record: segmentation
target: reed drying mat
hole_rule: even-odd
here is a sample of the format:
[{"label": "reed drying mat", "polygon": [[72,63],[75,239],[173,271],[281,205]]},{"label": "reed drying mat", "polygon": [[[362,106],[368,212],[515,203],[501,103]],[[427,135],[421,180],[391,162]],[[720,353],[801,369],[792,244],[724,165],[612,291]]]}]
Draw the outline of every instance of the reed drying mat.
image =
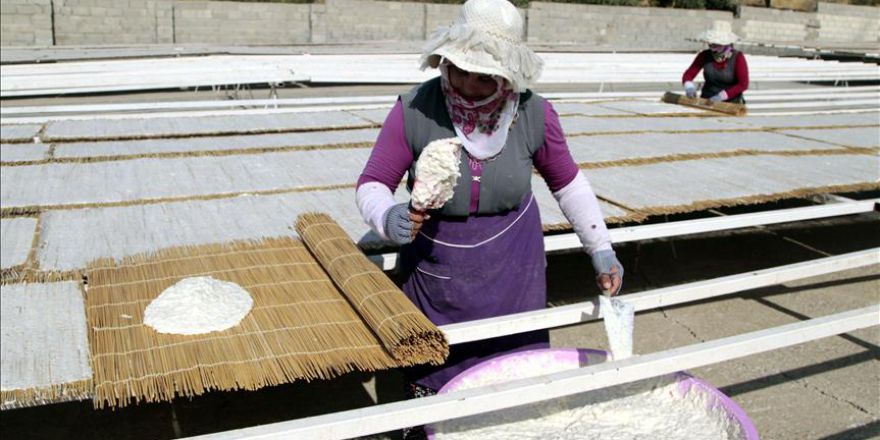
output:
[{"label": "reed drying mat", "polygon": [[[250,242],[170,248],[151,254],[130,257],[122,261],[100,260],[92,263],[87,271],[89,285],[86,302],[95,392],[95,407],[124,406],[134,402],[169,400],[177,395],[192,396],[211,390],[253,389],[300,380],[328,379],[353,370],[369,371],[426,363],[441,364],[449,351],[444,336],[358,248],[340,226],[325,214],[302,214],[295,225],[301,239],[289,237]],[[253,296],[253,308],[239,325],[223,331],[188,336],[159,333],[142,323],[145,307],[165,289],[186,277],[207,276],[239,284]]]},{"label": "reed drying mat", "polygon": [[49,283],[21,283],[0,285],[0,382],[0,410],[4,410],[66,401],[89,399],[92,395],[92,371],[90,367],[84,301],[80,283],[72,281]]}]

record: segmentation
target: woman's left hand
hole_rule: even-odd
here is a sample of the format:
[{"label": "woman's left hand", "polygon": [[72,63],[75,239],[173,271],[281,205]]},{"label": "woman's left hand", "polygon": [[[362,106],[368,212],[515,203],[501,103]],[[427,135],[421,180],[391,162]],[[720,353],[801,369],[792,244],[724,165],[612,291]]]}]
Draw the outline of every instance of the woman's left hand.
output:
[{"label": "woman's left hand", "polygon": [[725,101],[728,99],[728,95],[727,95],[726,91],[721,91],[721,92],[709,98],[713,103],[715,103]]},{"label": "woman's left hand", "polygon": [[623,267],[616,257],[616,254],[612,249],[602,250],[594,252],[591,256],[593,266],[597,275],[596,280],[597,285],[603,293],[609,296],[614,296],[618,294],[622,286],[624,271]]}]

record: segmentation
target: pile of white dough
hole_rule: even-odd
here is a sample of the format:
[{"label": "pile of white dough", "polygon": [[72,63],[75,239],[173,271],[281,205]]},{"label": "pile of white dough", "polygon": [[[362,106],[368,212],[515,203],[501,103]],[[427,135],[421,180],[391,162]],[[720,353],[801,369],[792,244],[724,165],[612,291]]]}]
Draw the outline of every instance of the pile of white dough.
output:
[{"label": "pile of white dough", "polygon": [[416,164],[415,180],[411,196],[411,203],[414,210],[423,211],[430,209],[439,209],[453,196],[455,184],[460,176],[460,154],[462,145],[457,137],[436,140],[428,144],[422,152]]},{"label": "pile of white dough", "polygon": [[250,311],[253,305],[253,301],[249,293],[237,284],[208,277],[192,277],[183,279],[166,289],[146,307],[144,314],[144,323],[160,333],[172,334],[191,335],[220,331],[236,326]]},{"label": "pile of white dough", "polygon": [[[672,440],[739,440],[744,438],[741,426],[729,418],[722,407],[709,408],[707,404],[710,397],[695,388],[683,397],[679,392],[677,382],[671,377],[664,377],[594,391],[545,402],[432,424],[436,440],[564,439],[591,440],[657,439]],[[507,365],[502,364],[490,374],[479,375],[471,380],[464,379],[456,390],[472,388],[528,377],[547,374],[574,368],[570,365],[561,365],[548,357],[523,357]]]}]

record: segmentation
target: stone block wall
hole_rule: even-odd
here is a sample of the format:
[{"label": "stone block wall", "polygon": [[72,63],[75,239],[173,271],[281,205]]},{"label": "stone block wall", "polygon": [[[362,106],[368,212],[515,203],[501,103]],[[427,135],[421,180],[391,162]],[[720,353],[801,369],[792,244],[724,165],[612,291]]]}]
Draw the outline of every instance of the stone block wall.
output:
[{"label": "stone block wall", "polygon": [[637,7],[625,7],[537,2],[532,2],[528,11],[528,41],[535,43],[570,43],[590,45],[599,47],[608,46],[639,49],[693,50],[701,46],[694,40],[716,20],[733,21],[733,14],[728,12]]},{"label": "stone block wall", "polygon": [[53,0],[55,41],[57,45],[95,45],[173,43],[173,33],[172,0]]},{"label": "stone block wall", "polygon": [[174,2],[175,43],[209,43],[234,45],[287,44],[299,44],[310,43],[310,4],[301,4],[199,1]]},{"label": "stone block wall", "polygon": [[357,0],[327,0],[324,4],[312,3],[312,43],[332,43],[362,41],[405,41],[422,40],[425,36],[425,18],[426,4],[418,3],[372,1]]},{"label": "stone block wall", "polygon": [[52,8],[50,0],[0,0],[0,38],[3,46],[51,46],[53,42],[52,17]]},{"label": "stone block wall", "polygon": [[880,42],[880,7],[859,6],[820,2],[816,16],[820,25],[819,34],[819,40],[833,42]]},{"label": "stone block wall", "polygon": [[792,11],[775,9],[748,7],[741,7],[739,18],[736,23],[735,32],[743,39],[748,41],[773,42],[813,42],[819,38],[819,22],[814,13]]},{"label": "stone block wall", "polygon": [[[428,39],[438,26],[451,24],[459,12],[459,5],[366,0],[325,0],[321,3],[305,4],[172,0],[0,0],[2,8],[2,46],[166,44],[280,45],[388,41],[420,42]],[[728,12],[640,7],[628,7],[541,2],[532,2],[529,8],[520,10],[527,20],[526,35],[529,42],[537,44],[569,44],[611,49],[694,50],[702,46],[695,39],[716,20],[730,21],[738,34],[747,41],[771,43],[788,42],[793,44],[831,42],[871,43],[880,41],[880,7],[860,6],[819,2],[816,13],[742,6],[737,17]]]}]

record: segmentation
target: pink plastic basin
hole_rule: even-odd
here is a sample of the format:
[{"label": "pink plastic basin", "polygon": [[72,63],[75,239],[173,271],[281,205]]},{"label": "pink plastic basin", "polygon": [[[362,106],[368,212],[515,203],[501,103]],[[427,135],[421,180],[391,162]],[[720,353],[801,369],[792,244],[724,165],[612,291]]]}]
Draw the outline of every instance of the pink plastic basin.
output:
[{"label": "pink plastic basin", "polygon": [[[573,368],[604,362],[608,356],[607,351],[591,349],[557,348],[522,351],[501,356],[485,361],[466,370],[456,376],[448,382],[439,390],[440,394],[457,390],[465,380],[478,380],[486,375],[495,376],[505,365],[519,361],[524,357],[538,356],[551,358],[553,362]],[[720,407],[733,424],[739,424],[745,440],[759,440],[759,435],[754,425],[745,412],[739,405],[721,392],[707,383],[685,372],[678,372],[673,375],[678,384],[678,388],[682,395],[695,391],[705,394],[707,407],[712,408]],[[434,430],[431,425],[426,425],[425,429],[429,440],[435,440]]]}]

